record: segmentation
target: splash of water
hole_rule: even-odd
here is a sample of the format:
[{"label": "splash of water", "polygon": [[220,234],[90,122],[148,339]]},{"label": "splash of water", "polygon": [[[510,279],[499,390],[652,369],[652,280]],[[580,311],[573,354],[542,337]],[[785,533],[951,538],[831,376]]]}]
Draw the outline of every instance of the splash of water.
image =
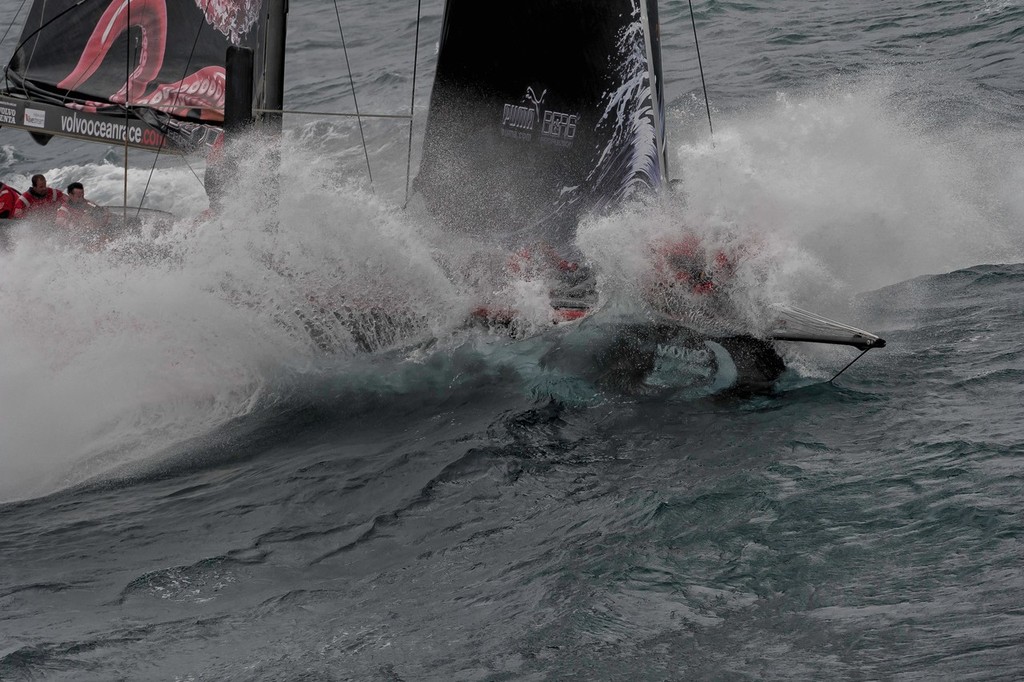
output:
[{"label": "splash of water", "polygon": [[[323,377],[402,383],[392,374],[363,370],[362,349],[389,352],[432,339],[456,347],[467,310],[480,301],[518,309],[530,334],[550,324],[544,279],[510,276],[505,252],[464,237],[441,234],[421,215],[401,212],[336,175],[336,162],[298,146],[285,151],[279,180],[271,179],[267,146],[255,140],[245,152],[252,160],[240,174],[219,218],[200,218],[206,205],[189,170],[158,170],[146,204],[182,216],[170,231],[125,238],[102,252],[83,252],[54,241],[42,225],[19,225],[15,250],[0,256],[0,377],[6,389],[0,396],[0,498],[50,490],[156,455],[172,446],[323,384]],[[724,297],[746,331],[763,330],[771,303],[794,303],[844,320],[850,293],[923,274],[995,259],[1021,259],[1011,229],[1024,215],[1018,188],[1023,174],[1016,147],[997,131],[967,123],[951,132],[932,130],[889,105],[891,91],[876,83],[799,98],[784,96],[758,110],[721,122],[715,143],[688,141],[677,151],[685,192],[583,223],[578,236],[580,250],[595,269],[603,303],[625,298],[633,312],[644,311],[643,283],[651,270],[651,247],[684,231],[697,233],[710,250],[741,254]],[[90,197],[103,203],[121,203],[122,175],[111,163],[45,170],[53,186],[82,179]],[[509,361],[483,348],[478,357],[525,367],[544,353],[524,353]],[[534,387],[561,382],[560,376],[538,374],[529,379]],[[391,310],[390,318],[359,313],[375,306]],[[128,204],[140,199],[143,182],[133,182]],[[572,392],[591,400],[590,387],[572,386]],[[697,307],[694,314],[714,321],[716,312]],[[800,365],[814,375],[814,360]]]},{"label": "splash of water", "polygon": [[[336,187],[308,154],[285,155],[279,192],[264,169],[270,167],[266,145],[254,140],[244,152],[257,161],[241,174],[219,217],[182,218],[166,233],[146,227],[140,236],[126,235],[102,251],[91,252],[66,244],[47,223],[26,221],[16,227],[13,251],[1,255],[0,284],[0,374],[5,386],[0,405],[5,427],[0,430],[2,496],[25,493],[28,480],[41,491],[62,487],[145,458],[301,391],[304,376],[340,371],[354,362],[361,344],[376,350],[436,334],[460,299],[419,238],[416,226],[358,189]],[[94,199],[113,189],[112,172],[104,165],[61,169],[52,176],[83,178]],[[181,174],[157,174],[158,197],[173,192]],[[359,313],[376,306],[394,311],[388,321],[373,317],[360,329]]]},{"label": "splash of water", "polygon": [[[714,145],[706,139],[685,144],[678,149],[679,164],[687,194],[688,218],[694,222],[729,223],[770,236],[791,251],[787,267],[829,273],[837,285],[851,292],[873,289],[922,274],[942,272],[983,262],[1019,261],[1024,251],[1018,228],[1024,215],[1018,184],[1024,172],[1018,134],[965,119],[941,129],[930,126],[913,98],[899,95],[909,86],[899,75],[885,74],[861,82],[834,84],[825,90],[798,97],[780,94],[775,101],[718,123]],[[800,283],[797,271],[785,276],[794,296],[805,301],[814,298],[815,275]]]}]

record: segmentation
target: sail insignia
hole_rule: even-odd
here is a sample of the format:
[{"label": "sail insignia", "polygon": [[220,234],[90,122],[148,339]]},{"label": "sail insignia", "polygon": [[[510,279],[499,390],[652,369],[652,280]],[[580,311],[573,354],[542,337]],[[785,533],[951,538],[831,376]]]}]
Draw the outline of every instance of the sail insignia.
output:
[{"label": "sail insignia", "polygon": [[472,0],[447,0],[435,81],[430,103],[422,161],[415,185],[432,214],[449,227],[516,243],[527,233],[557,244],[568,243],[579,217],[589,212],[609,210],[636,193],[659,188],[664,181],[665,163],[656,0],[611,0],[597,4],[583,0],[523,1],[499,22],[491,21],[490,8]]}]

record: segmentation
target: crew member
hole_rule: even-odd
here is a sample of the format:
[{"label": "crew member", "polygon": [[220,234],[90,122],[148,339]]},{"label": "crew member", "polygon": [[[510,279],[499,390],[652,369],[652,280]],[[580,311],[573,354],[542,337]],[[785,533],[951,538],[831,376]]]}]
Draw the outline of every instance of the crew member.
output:
[{"label": "crew member", "polygon": [[28,206],[27,202],[18,191],[4,183],[0,183],[0,251],[7,251],[10,247],[10,233],[12,226],[7,220],[21,218]]},{"label": "crew member", "polygon": [[63,203],[64,195],[60,190],[47,187],[46,177],[41,174],[36,174],[31,178],[32,184],[31,188],[23,193],[22,196],[27,203],[31,213],[36,213],[46,211],[54,212]]},{"label": "crew member", "polygon": [[98,248],[109,238],[108,230],[111,220],[111,216],[108,210],[86,199],[84,193],[84,186],[79,182],[74,182],[68,185],[66,199],[56,210],[56,221],[59,226],[67,231],[78,241],[89,247]]},{"label": "crew member", "polygon": [[723,250],[717,250],[713,255],[694,233],[686,233],[681,238],[660,240],[654,247],[653,271],[649,277],[648,287],[655,287],[662,290],[675,289],[699,295],[717,293],[721,286],[731,278],[734,273],[736,265],[733,259]]},{"label": "crew member", "polygon": [[6,184],[0,182],[0,219],[14,219],[23,217],[24,213],[28,209],[29,205],[20,192]]}]

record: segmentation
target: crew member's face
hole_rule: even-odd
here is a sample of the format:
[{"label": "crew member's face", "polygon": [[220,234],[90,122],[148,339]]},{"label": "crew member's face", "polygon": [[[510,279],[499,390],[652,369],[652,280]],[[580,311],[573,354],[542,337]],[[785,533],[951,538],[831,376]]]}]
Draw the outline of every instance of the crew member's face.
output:
[{"label": "crew member's face", "polygon": [[37,179],[34,185],[35,188],[41,190],[46,189],[47,185],[45,178]]},{"label": "crew member's face", "polygon": [[75,202],[79,202],[84,200],[84,189],[76,188],[69,193],[71,200]]}]

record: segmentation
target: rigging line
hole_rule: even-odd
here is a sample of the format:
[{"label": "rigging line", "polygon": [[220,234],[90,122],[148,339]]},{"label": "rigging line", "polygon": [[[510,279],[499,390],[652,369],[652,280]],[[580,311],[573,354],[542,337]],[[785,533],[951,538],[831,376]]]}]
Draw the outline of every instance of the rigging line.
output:
[{"label": "rigging line", "polygon": [[[154,163],[148,175],[146,184],[143,193],[136,211],[136,218],[140,215],[143,208],[144,201],[151,183],[153,175],[155,172],[155,167],[164,144],[164,140],[162,138],[160,146],[155,154]],[[201,186],[204,186],[204,182],[192,167],[185,155],[181,155],[181,159],[190,170]]]},{"label": "rigging line", "polygon": [[372,174],[369,157],[362,124],[362,117],[360,116],[354,80],[349,59],[340,16],[340,11],[337,0],[334,0],[334,5],[347,68],[353,95],[353,100],[362,144],[370,183],[371,192],[374,192]]},{"label": "rigging line", "polygon": [[704,71],[699,46],[698,35],[696,26],[692,0],[688,0],[694,37],[699,69],[701,77],[702,86],[710,132],[713,140],[714,133],[706,84]]},{"label": "rigging line", "polygon": [[[33,36],[40,32],[43,28],[70,11],[84,0],[80,0],[75,5],[60,13],[56,16],[50,22],[46,22],[46,24],[41,24],[40,28],[33,32]],[[34,59],[34,54],[38,45],[38,39],[33,43],[31,53],[30,51],[28,62],[31,63]],[[46,5],[44,1],[40,15],[40,21],[45,15]],[[17,50],[20,50],[20,44]],[[30,17],[31,15],[31,9],[30,11]]]},{"label": "rigging line", "polygon": [[[132,42],[130,32],[126,37],[126,48],[125,71],[126,75],[125,94],[125,107],[124,111],[125,117],[124,152],[123,185],[123,220],[127,225],[128,173],[129,146],[127,133],[129,126],[129,111],[128,106],[131,100],[131,44]],[[126,3],[127,7],[127,24],[131,27],[131,4],[130,0]]]},{"label": "rigging line", "polygon": [[409,129],[405,199],[403,208],[408,205],[411,174],[411,158],[414,120],[413,122],[414,111],[418,57],[419,38],[421,22],[421,10],[422,0],[418,0],[417,5],[417,17],[415,37],[414,59],[412,85],[410,100]]},{"label": "rigging line", "polygon": [[10,24],[8,26],[2,37],[0,37],[0,44],[1,46],[6,39],[22,11],[24,7],[28,0],[22,0],[22,2],[18,9],[15,13]]},{"label": "rigging line", "polygon": [[[24,46],[28,42],[48,26],[61,18],[66,14],[72,11],[88,0],[78,0],[76,3],[60,12],[48,21],[43,23],[17,45],[11,55],[16,55]],[[22,5],[16,13],[15,17],[4,36],[6,37],[25,4],[25,0],[23,0]],[[29,58],[28,63],[31,63],[35,48],[33,44],[33,51]],[[5,84],[9,81],[6,68],[5,70]],[[45,16],[45,10],[41,13]]]},{"label": "rigging line", "polygon": [[[160,143],[155,153],[153,164],[148,174],[146,184],[136,212],[136,218],[140,215],[161,153],[165,145],[166,139],[166,134],[161,135]],[[185,64],[180,82],[186,77],[202,31],[207,22],[203,21],[196,32],[192,47]],[[181,89],[175,92],[174,98],[170,104],[170,108],[176,106],[181,93]],[[186,164],[202,186],[204,184],[185,159]],[[206,0],[205,6],[201,8],[205,14],[212,0]]]},{"label": "rigging line", "polygon": [[865,355],[872,348],[868,348],[863,351],[849,363],[826,383],[832,384],[837,378]]},{"label": "rigging line", "polygon": [[[45,24],[40,26],[35,33],[37,33],[54,21],[60,18],[67,13],[90,1],[91,0],[79,0],[73,5],[63,12],[59,14]],[[89,64],[90,68],[98,61],[102,62],[103,58],[105,57],[105,53],[97,53]],[[65,89],[65,91],[61,100],[62,107],[67,101],[72,88]],[[126,0],[127,17],[130,17],[130,0]],[[77,81],[73,87],[77,88],[83,81]],[[29,57],[31,62],[38,40],[33,47],[33,55]],[[88,80],[91,76],[87,76],[84,80]],[[127,101],[125,107],[127,111]],[[130,45],[130,37],[128,41]],[[130,18],[129,25],[130,27]]]},{"label": "rigging line", "polygon": [[343,117],[352,117],[390,119],[399,119],[404,120],[413,118],[409,115],[403,114],[374,114],[358,113],[336,112],[328,112],[282,109],[253,108],[254,113],[294,114],[297,115],[311,115],[321,117],[328,117],[332,116]]},{"label": "rigging line", "polygon": [[[189,163],[187,157],[181,156],[182,160],[200,184],[203,184],[203,181]],[[138,208],[137,216],[140,211],[142,210],[141,204]]]}]

